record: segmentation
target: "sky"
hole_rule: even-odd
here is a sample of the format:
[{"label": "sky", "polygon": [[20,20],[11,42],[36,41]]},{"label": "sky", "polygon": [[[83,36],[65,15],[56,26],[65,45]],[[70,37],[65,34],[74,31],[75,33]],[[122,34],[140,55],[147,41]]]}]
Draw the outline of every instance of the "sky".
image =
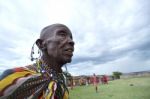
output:
[{"label": "sky", "polygon": [[73,33],[73,38],[75,42],[75,49],[73,58],[71,63],[67,64],[68,71],[73,75],[91,75],[94,73],[100,75],[106,74],[111,75],[113,71],[118,71],[124,73],[150,70],[150,6],[150,0],[12,0],[0,0],[0,64],[0,71],[3,71],[7,69],[16,67],[25,66],[32,63],[30,60],[30,54],[32,45],[39,36],[41,29],[48,25],[55,23],[61,23],[67,25]]}]

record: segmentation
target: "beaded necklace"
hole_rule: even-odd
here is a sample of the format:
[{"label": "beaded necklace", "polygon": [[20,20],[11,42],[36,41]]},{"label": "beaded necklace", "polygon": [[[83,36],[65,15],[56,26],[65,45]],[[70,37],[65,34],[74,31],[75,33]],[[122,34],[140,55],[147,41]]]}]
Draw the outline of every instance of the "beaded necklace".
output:
[{"label": "beaded necklace", "polygon": [[64,76],[65,76],[63,72],[61,73],[55,73],[57,72],[52,69],[49,69],[47,65],[45,64],[43,64],[45,63],[41,61],[37,61],[36,63],[39,70],[42,74],[47,74],[47,77],[50,79],[49,82],[51,81],[55,81],[57,84],[57,88],[55,93],[58,99],[63,99],[63,97],[66,91],[69,93],[68,89],[65,83],[65,79]]}]

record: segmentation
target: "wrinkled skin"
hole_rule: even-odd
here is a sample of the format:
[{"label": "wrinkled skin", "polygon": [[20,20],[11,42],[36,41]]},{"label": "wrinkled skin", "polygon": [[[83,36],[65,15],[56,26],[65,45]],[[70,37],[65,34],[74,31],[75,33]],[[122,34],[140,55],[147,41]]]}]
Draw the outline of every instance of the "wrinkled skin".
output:
[{"label": "wrinkled skin", "polygon": [[37,40],[36,43],[39,48],[42,52],[42,59],[49,67],[53,69],[57,72],[62,72],[61,69],[61,68],[64,64],[72,62],[71,61],[71,59],[73,55],[74,47],[74,42],[73,40],[71,31],[66,26],[62,24],[54,24],[49,26],[48,26],[42,30],[40,37],[41,38]]}]

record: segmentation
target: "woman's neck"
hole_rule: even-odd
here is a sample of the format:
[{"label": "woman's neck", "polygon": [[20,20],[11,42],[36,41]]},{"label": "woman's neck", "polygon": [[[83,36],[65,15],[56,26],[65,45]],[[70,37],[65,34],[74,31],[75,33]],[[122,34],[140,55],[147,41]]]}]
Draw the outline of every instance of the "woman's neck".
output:
[{"label": "woman's neck", "polygon": [[[43,63],[44,64],[48,67],[45,67],[49,69],[48,70],[53,70],[57,73],[62,73],[62,71],[61,67],[63,67],[55,60],[57,59],[51,58],[47,55],[43,55],[41,58],[41,59]],[[48,72],[49,72],[50,71],[48,71]]]}]

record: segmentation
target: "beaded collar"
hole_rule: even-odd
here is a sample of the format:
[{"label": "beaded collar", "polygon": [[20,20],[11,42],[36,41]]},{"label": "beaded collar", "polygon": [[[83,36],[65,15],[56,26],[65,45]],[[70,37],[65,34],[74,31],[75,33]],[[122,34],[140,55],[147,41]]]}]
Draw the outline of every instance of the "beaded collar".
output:
[{"label": "beaded collar", "polygon": [[40,73],[45,76],[46,76],[46,79],[48,76],[49,82],[51,81],[55,81],[57,83],[57,87],[56,94],[58,97],[58,99],[62,99],[65,92],[66,90],[69,94],[69,91],[66,85],[65,80],[65,76],[64,78],[65,74],[63,72],[61,73],[56,73],[56,71],[52,69],[48,68],[49,67],[45,64],[44,63],[43,61],[39,60],[40,61],[36,61],[36,65],[39,73]]}]

